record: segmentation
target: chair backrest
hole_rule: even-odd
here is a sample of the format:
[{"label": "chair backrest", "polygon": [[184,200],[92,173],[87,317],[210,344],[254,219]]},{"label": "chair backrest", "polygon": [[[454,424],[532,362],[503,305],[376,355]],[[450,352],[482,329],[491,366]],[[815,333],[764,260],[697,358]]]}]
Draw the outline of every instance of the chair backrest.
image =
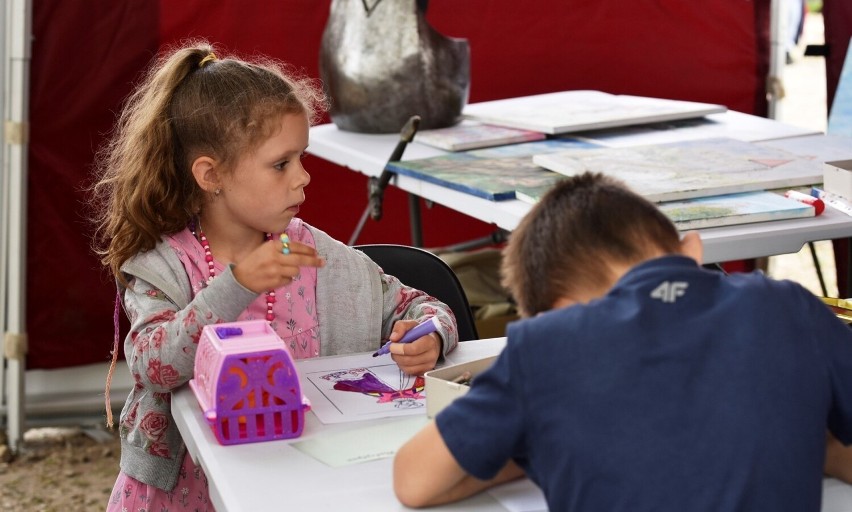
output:
[{"label": "chair backrest", "polygon": [[460,282],[451,268],[436,255],[428,251],[410,246],[391,244],[368,244],[355,246],[355,248],[361,250],[382,268],[385,273],[395,276],[405,285],[422,290],[448,305],[456,317],[460,341],[478,339],[473,313]]}]

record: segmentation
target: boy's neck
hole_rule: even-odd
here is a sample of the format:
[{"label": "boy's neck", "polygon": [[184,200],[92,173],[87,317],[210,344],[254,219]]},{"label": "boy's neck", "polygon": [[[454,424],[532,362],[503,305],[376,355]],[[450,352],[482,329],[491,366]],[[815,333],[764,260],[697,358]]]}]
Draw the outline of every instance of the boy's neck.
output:
[{"label": "boy's neck", "polygon": [[567,296],[561,297],[554,302],[553,309],[565,307],[577,304],[585,304],[602,297],[606,295],[624,275],[636,266],[647,261],[668,255],[661,251],[657,251],[642,258],[629,262],[624,262],[607,259],[602,259],[601,264],[605,265],[608,269],[608,280],[599,287],[580,289],[571,296]]}]

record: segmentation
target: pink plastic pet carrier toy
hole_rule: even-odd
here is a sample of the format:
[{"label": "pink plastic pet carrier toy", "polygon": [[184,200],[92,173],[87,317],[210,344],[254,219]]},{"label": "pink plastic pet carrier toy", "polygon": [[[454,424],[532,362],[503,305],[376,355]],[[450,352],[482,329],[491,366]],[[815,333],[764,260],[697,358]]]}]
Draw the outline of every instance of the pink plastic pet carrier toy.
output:
[{"label": "pink plastic pet carrier toy", "polygon": [[297,373],[291,357],[283,341],[265,320],[208,325],[203,328],[194,365],[194,378],[188,382],[220,444],[227,445],[299,437],[304,426],[304,414],[310,407],[308,400],[302,395]]}]

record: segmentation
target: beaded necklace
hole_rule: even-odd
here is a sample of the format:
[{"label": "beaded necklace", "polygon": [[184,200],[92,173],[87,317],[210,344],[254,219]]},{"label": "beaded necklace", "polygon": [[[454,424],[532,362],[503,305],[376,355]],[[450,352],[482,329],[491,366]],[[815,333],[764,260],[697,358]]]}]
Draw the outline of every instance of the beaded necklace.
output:
[{"label": "beaded necklace", "polygon": [[[198,219],[190,225],[190,232],[198,239],[205,253],[205,260],[208,266],[208,274],[207,285],[211,283],[215,276],[214,262],[208,241],[201,227],[200,219]],[[276,301],[276,295],[274,290],[268,290],[266,293],[266,320],[272,322],[275,318],[273,307]],[[265,237],[267,241],[272,239],[272,235],[266,232]],[[196,232],[197,225],[197,234]]]}]

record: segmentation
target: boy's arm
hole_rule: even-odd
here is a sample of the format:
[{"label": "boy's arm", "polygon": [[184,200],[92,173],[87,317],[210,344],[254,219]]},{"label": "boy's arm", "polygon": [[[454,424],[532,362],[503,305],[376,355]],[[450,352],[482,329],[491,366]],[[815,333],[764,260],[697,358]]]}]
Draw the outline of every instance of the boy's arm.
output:
[{"label": "boy's arm", "polygon": [[447,447],[434,421],[431,421],[399,450],[394,459],[394,490],[398,499],[406,506],[416,508],[454,502],[478,493],[497,484],[518,478],[524,475],[523,470],[511,461],[492,479],[486,481],[480,480],[466,473],[457,462]]},{"label": "boy's arm", "polygon": [[833,436],[829,432],[827,440],[827,447],[824,473],[828,476],[833,477],[846,482],[852,485],[852,446],[845,446]]}]

